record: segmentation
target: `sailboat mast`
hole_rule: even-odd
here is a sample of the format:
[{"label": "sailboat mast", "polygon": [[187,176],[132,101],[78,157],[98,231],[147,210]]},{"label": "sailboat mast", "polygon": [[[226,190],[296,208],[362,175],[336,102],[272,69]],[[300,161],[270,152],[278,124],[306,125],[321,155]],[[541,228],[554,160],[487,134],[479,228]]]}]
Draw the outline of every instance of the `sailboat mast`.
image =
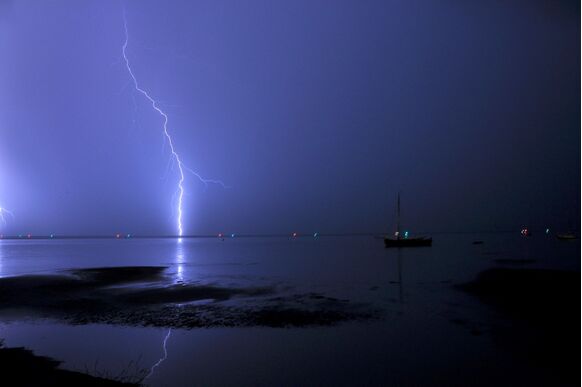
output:
[{"label": "sailboat mast", "polygon": [[397,201],[397,229],[396,233],[397,235],[397,239],[400,239],[400,192],[398,192]]}]

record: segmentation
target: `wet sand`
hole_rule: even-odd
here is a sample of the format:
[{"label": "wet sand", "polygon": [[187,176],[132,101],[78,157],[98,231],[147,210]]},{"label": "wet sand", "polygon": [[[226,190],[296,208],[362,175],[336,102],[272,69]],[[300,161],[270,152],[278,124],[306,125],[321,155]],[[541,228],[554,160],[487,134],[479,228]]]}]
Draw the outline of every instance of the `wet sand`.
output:
[{"label": "wet sand", "polygon": [[95,323],[176,328],[247,326],[292,327],[333,325],[343,321],[372,319],[377,314],[367,306],[326,296],[318,293],[290,294],[278,294],[276,287],[228,287],[209,284],[187,283],[175,283],[164,274],[167,267],[133,267],[96,268],[64,271],[54,275],[27,275],[0,279],[0,314],[5,318],[50,318],[73,324]]}]

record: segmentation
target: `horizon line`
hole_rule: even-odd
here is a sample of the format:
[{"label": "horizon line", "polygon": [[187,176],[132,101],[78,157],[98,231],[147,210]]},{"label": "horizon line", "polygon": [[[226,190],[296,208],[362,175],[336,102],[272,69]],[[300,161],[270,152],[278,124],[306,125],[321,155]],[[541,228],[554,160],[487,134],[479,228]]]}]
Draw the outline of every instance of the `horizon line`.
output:
[{"label": "horizon line", "polygon": [[[393,234],[382,231],[380,232],[331,232],[327,233],[315,232],[263,233],[226,233],[179,235],[165,234],[134,234],[128,233],[73,235],[75,234],[39,234],[35,235],[31,233],[11,235],[6,235],[0,234],[0,240],[43,240],[66,239],[208,239],[212,238],[221,239],[246,238],[255,238],[259,237],[268,238],[284,237],[289,238],[305,238],[355,236],[364,236],[381,237]],[[480,234],[517,233],[521,231],[518,227],[514,229],[488,230],[440,231],[429,231],[415,232],[414,235],[439,234]],[[539,230],[549,230],[545,228],[539,228]]]}]

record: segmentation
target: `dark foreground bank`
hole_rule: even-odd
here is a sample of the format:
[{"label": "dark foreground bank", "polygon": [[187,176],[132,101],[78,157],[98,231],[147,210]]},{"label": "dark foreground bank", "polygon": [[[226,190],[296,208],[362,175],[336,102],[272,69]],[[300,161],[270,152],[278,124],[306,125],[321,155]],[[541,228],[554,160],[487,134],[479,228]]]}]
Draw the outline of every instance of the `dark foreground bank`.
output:
[{"label": "dark foreground bank", "polygon": [[498,324],[492,327],[492,333],[499,346],[530,362],[533,367],[546,370],[553,380],[552,385],[580,385],[580,273],[567,271],[532,269],[517,269],[497,268],[481,272],[473,282],[460,286],[461,289],[475,295],[483,302],[493,307],[508,320],[506,324]]},{"label": "dark foreground bank", "polygon": [[[33,352],[24,348],[8,348],[0,347],[0,385],[4,386],[19,387],[54,387],[71,386],[104,387],[139,386],[138,382],[126,382],[111,380],[87,374],[67,370],[59,369],[60,362],[49,358],[34,355]],[[128,380],[132,377],[128,375]],[[142,379],[138,375],[137,379]]]}]

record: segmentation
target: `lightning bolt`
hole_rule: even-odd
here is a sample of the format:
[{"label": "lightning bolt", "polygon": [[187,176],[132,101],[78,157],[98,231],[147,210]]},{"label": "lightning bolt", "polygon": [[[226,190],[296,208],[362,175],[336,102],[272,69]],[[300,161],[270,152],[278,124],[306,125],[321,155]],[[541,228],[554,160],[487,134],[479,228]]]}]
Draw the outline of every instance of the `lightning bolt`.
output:
[{"label": "lightning bolt", "polygon": [[206,187],[211,183],[220,185],[224,188],[229,188],[221,180],[207,179],[204,178],[198,173],[184,165],[180,156],[176,149],[173,139],[168,129],[168,123],[169,119],[167,114],[162,110],[158,103],[145,89],[141,88],[130,64],[127,54],[127,48],[129,41],[129,37],[126,14],[124,9],[123,14],[125,40],[122,49],[123,58],[128,72],[132,80],[135,90],[144,96],[150,103],[152,107],[163,119],[163,132],[165,140],[168,142],[171,155],[171,159],[177,166],[179,178],[174,197],[177,195],[177,228],[180,238],[183,234],[183,204],[185,191],[184,186],[185,176],[185,172],[189,172],[199,179]]},{"label": "lightning bolt", "polygon": [[164,361],[166,360],[168,356],[167,347],[167,342],[169,338],[171,335],[172,329],[170,328],[167,333],[163,341],[163,356],[151,367],[149,372],[145,377],[143,380],[144,381],[150,377],[153,373],[156,368]]},{"label": "lightning bolt", "polygon": [[0,222],[5,225],[7,224],[7,216],[10,216],[11,218],[15,218],[14,217],[13,213],[5,208],[1,207],[0,208]]}]

